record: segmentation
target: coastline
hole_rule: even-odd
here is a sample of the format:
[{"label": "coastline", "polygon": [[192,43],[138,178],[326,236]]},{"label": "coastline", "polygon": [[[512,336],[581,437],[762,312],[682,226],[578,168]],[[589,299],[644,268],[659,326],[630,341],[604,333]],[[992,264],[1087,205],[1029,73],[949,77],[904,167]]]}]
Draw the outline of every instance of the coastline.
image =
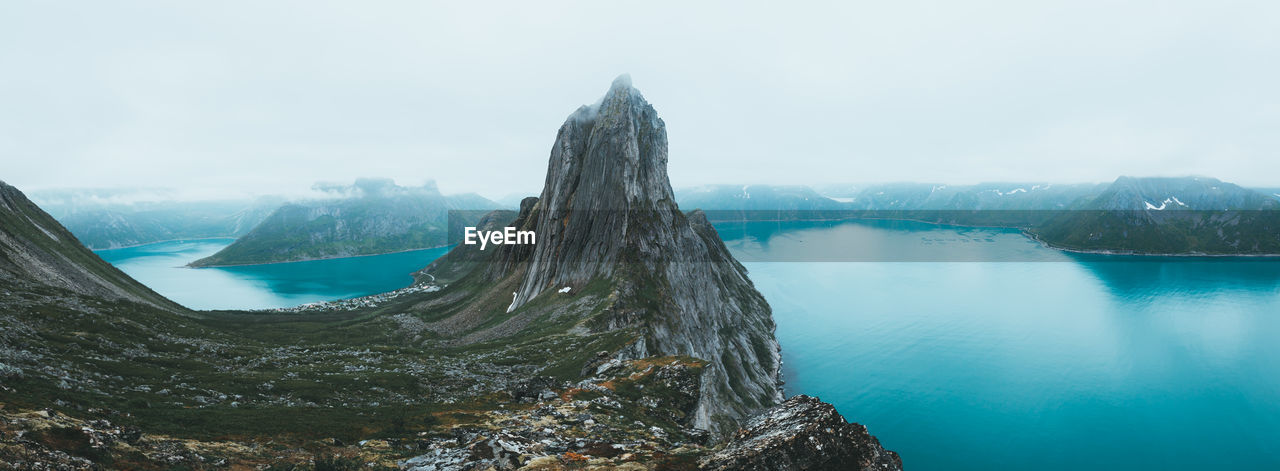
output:
[{"label": "coastline", "polygon": [[131,245],[108,248],[90,248],[91,251],[95,252],[115,250],[134,248],[155,244],[170,242],[206,241],[211,240],[229,240],[233,241],[237,239],[235,236],[216,236],[214,237],[184,238],[179,238],[154,241]]},{"label": "coastline", "polygon": [[1022,234],[1046,248],[1069,253],[1097,255],[1158,258],[1163,257],[1198,258],[1242,258],[1265,259],[1280,259],[1280,254],[1220,254],[1198,253],[1158,253],[1096,249],[1077,249],[1057,246],[1040,238],[1035,234],[1025,229],[1021,229]]},{"label": "coastline", "polygon": [[980,228],[987,229],[1004,229],[1018,232],[1046,248],[1068,253],[1097,255],[1141,257],[1221,258],[1280,259],[1280,253],[1242,254],[1178,253],[1159,253],[1096,249],[1079,249],[1057,246],[1042,239],[1027,228],[996,225],[985,225],[961,224],[926,220],[914,218],[860,217],[844,218],[781,219],[720,220],[711,221],[713,226],[718,223],[771,222],[833,222],[867,220],[888,221],[907,221],[951,227]]},{"label": "coastline", "polygon": [[334,256],[302,259],[298,260],[280,261],[251,263],[233,264],[208,265],[194,266],[190,264],[183,265],[182,268],[198,269],[207,268],[221,268],[251,266],[280,264],[304,262],[367,257],[437,249],[439,248],[452,247],[448,244],[437,246],[407,249],[373,254]]}]

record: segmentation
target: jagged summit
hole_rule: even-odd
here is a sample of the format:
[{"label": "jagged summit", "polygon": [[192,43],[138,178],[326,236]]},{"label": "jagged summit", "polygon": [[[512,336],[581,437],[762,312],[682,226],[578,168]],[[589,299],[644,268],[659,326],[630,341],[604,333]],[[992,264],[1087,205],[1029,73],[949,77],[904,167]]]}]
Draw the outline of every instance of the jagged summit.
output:
[{"label": "jagged summit", "polygon": [[[580,108],[560,128],[550,156],[546,180],[537,205],[536,231],[543,240],[534,250],[531,268],[515,297],[511,309],[515,309],[547,289],[561,285],[582,284],[597,276],[609,276],[623,248],[638,238],[662,237],[669,240],[674,236],[675,217],[679,215],[667,174],[667,138],[665,124],[639,91],[633,88],[629,76],[624,75],[615,80],[603,99],[596,106]],[[635,219],[649,216],[667,216],[656,224],[637,225]]]},{"label": "jagged summit", "polygon": [[700,400],[690,424],[722,434],[732,431],[743,417],[780,401],[779,374],[780,357],[769,306],[747,277],[745,268],[733,259],[713,228],[698,211],[687,216],[677,207],[667,173],[667,133],[665,123],[625,75],[616,79],[598,105],[580,107],[561,125],[550,153],[544,188],[538,198],[526,200],[511,225],[537,233],[535,246],[507,246],[483,255],[464,245],[423,272],[432,276],[459,271],[451,262],[487,260],[483,273],[490,286],[508,286],[506,315],[517,318],[563,300],[563,293],[575,293],[605,283],[611,291],[580,326],[593,333],[628,332],[632,338],[620,349],[606,353],[615,361],[667,355],[687,356],[709,361],[700,386]]}]

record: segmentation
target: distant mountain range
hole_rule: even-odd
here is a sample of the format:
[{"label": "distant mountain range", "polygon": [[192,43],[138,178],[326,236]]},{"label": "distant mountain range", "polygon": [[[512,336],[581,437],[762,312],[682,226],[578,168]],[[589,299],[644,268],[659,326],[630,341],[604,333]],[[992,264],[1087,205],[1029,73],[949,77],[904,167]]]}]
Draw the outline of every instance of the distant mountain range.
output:
[{"label": "distant mountain range", "polygon": [[797,185],[784,186],[766,185],[709,185],[697,187],[674,190],[678,202],[687,207],[708,210],[814,210],[847,209],[846,204],[840,200],[821,194],[810,187]]},{"label": "distant mountain range", "polygon": [[803,186],[739,185],[716,185],[676,190],[677,200],[685,207],[724,211],[747,210],[820,211],[841,210],[1031,210],[1066,209],[1079,200],[1101,191],[1106,184],[997,183],[989,183],[974,185],[956,185],[921,183],[892,183],[868,185],[827,185],[814,188]]},{"label": "distant mountain range", "polygon": [[[709,185],[678,189],[673,193],[681,207],[704,209],[709,220],[895,218],[963,225],[1017,227],[1049,245],[1070,250],[1131,253],[1216,254],[1255,254],[1280,252],[1271,246],[1269,214],[1206,215],[1210,211],[1272,211],[1280,200],[1280,188],[1247,188],[1206,177],[1121,177],[1111,183],[1059,184],[1044,182],[1008,182],[956,185],[937,183],[841,184],[812,187],[797,185]],[[192,265],[197,266],[254,264],[374,254],[445,245],[444,228],[449,210],[482,210],[517,207],[519,201],[511,194],[501,204],[474,194],[442,196],[432,183],[420,188],[399,187],[389,180],[364,179],[352,185],[316,185],[318,190],[331,194],[330,198],[290,203],[279,197],[248,200],[122,203],[119,195],[106,190],[39,191],[34,198],[90,249],[118,248],[165,240],[222,237],[240,238],[232,247]],[[1141,217],[1104,212],[1131,211],[1199,211],[1208,220],[1191,223],[1187,214]],[[1147,224],[1148,229],[1126,230],[1130,224]],[[476,212],[465,217],[479,219]]]},{"label": "distant mountain range", "polygon": [[1171,178],[1146,178],[1120,177],[1101,192],[1079,206],[1085,209],[1106,210],[1244,210],[1277,209],[1276,197],[1211,178],[1197,177]]},{"label": "distant mountain range", "polygon": [[1073,250],[1146,254],[1280,254],[1280,202],[1272,196],[1210,178],[1141,178],[1121,177],[1099,194],[1074,205],[1072,210],[1053,215],[1050,219],[1028,229],[1032,235],[1052,246]]},{"label": "distant mountain range", "polygon": [[480,218],[479,210],[498,210],[502,205],[474,194],[442,195],[433,182],[420,187],[402,187],[387,179],[359,179],[351,186],[329,185],[320,188],[336,195],[336,198],[286,204],[277,209],[250,231],[219,252],[190,264],[195,267],[258,264],[368,255],[443,246],[448,243],[449,211],[458,210],[458,217]]},{"label": "distant mountain range", "polygon": [[845,219],[868,218],[907,219],[962,225],[1016,227],[1050,246],[1079,251],[1145,254],[1280,254],[1280,210],[1280,191],[1251,189],[1205,177],[1161,178],[1121,177],[1109,184],[991,183],[955,186],[943,184],[909,183],[867,185],[829,185],[813,189],[804,186],[724,185],[686,189],[675,192],[683,207],[705,209],[710,219],[719,221],[746,219]]},{"label": "distant mountain range", "polygon": [[169,240],[223,237],[238,237],[247,233],[283,203],[283,198],[273,197],[237,200],[191,201],[156,201],[122,202],[112,190],[55,190],[35,192],[32,197],[85,245],[94,250],[119,248]]},{"label": "distant mountain range", "polygon": [[845,199],[852,208],[870,210],[1041,210],[1067,209],[1077,201],[1101,190],[1105,184],[1056,184],[1041,182],[1024,182],[1020,183],[986,183],[974,185],[922,184],[910,183],[874,185],[859,189],[854,188],[824,187],[824,194]]}]

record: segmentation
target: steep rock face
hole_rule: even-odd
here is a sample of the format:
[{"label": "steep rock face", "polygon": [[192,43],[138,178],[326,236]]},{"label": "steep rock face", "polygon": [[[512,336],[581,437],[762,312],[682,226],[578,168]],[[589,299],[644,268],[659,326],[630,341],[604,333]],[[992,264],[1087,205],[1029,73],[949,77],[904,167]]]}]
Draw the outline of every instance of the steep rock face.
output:
[{"label": "steep rock face", "polygon": [[67,290],[80,294],[118,300],[127,300],[177,310],[185,310],[147,288],[104,261],[81,244],[77,238],[15,188],[0,181],[0,285],[29,288],[44,286]]},{"label": "steep rock face", "polygon": [[[618,78],[600,104],[578,108],[561,127],[551,153],[545,184],[539,203],[535,228],[542,240],[533,251],[530,268],[512,305],[513,310],[551,286],[582,283],[594,278],[611,276],[626,248],[635,246],[651,252],[667,249],[676,238],[693,235],[674,218],[679,214],[666,172],[667,144],[665,124],[625,76]],[[658,219],[653,221],[640,220],[646,217]]]},{"label": "steep rock face", "polygon": [[599,104],[578,108],[561,127],[551,153],[545,186],[539,199],[527,199],[514,225],[536,230],[538,241],[531,249],[505,245],[489,256],[491,280],[514,272],[520,279],[507,312],[514,312],[540,296],[583,287],[594,280],[611,280],[615,288],[602,320],[590,326],[595,330],[636,329],[640,337],[613,356],[620,360],[666,355],[685,355],[709,361],[701,383],[702,396],[692,424],[721,434],[733,430],[739,420],[780,400],[779,375],[780,356],[769,306],[699,211],[687,216],[677,208],[667,174],[667,140],[665,124],[625,76],[618,78]]},{"label": "steep rock face", "polygon": [[863,425],[849,423],[830,405],[810,396],[800,395],[791,398],[782,404],[750,420],[722,450],[704,459],[701,464],[702,470],[729,471],[844,471],[848,470],[875,471],[902,470],[902,460],[896,453],[884,449]]}]

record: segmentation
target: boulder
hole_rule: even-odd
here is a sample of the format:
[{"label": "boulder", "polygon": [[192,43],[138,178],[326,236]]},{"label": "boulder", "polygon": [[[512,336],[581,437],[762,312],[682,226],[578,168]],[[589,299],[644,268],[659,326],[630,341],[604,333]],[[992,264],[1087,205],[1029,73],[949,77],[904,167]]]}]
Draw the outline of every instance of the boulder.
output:
[{"label": "boulder", "polygon": [[749,420],[744,428],[738,431],[723,449],[703,459],[700,464],[701,470],[766,471],[806,470],[811,471],[845,471],[849,470],[874,471],[902,470],[902,462],[897,453],[884,449],[876,438],[862,425],[848,422],[829,404],[811,396],[797,395]]}]

